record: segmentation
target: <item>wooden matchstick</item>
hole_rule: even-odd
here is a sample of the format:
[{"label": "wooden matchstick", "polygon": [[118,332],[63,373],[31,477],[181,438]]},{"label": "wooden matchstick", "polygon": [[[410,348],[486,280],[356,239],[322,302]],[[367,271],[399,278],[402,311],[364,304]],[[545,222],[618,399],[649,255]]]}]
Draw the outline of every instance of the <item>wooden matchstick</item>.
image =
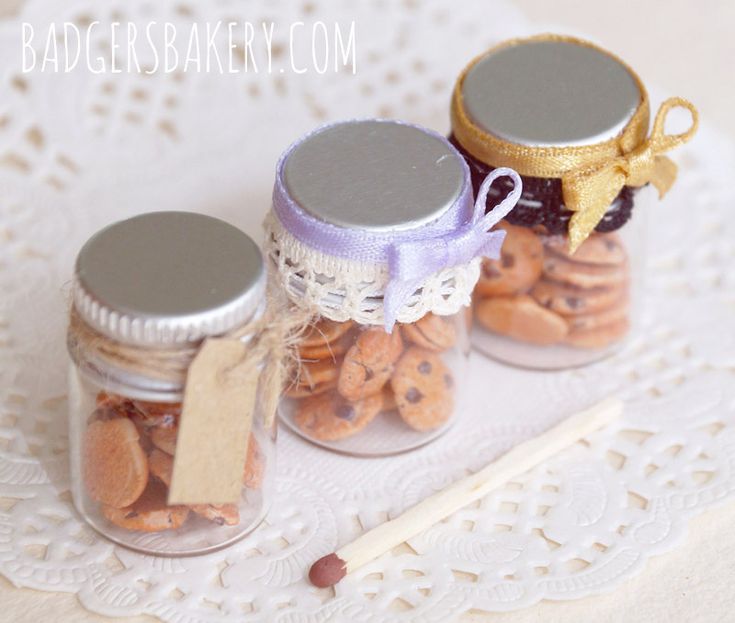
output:
[{"label": "wooden matchstick", "polygon": [[364,565],[469,504],[481,498],[519,475],[524,473],[593,432],[609,424],[622,413],[623,403],[618,399],[609,398],[584,411],[574,414],[540,435],[519,444],[498,459],[472,475],[462,479],[415,505],[396,518],[374,528],[338,550],[320,559],[313,564],[309,573],[310,580],[316,587],[327,587],[336,584],[348,573]]}]

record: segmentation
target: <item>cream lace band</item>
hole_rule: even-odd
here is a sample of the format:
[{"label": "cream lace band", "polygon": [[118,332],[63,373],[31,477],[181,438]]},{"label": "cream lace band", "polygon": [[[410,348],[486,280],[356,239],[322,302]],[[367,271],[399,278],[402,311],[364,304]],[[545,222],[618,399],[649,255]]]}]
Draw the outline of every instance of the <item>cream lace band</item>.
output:
[{"label": "cream lace band", "polygon": [[[299,241],[284,228],[274,213],[270,212],[265,220],[266,238],[265,253],[271,259],[272,269],[270,278],[283,288],[292,302],[304,309],[312,309],[315,314],[340,322],[351,320],[368,325],[384,325],[383,295],[390,280],[388,264],[350,260],[327,255]],[[481,257],[467,263],[443,269],[429,277],[397,310],[396,321],[403,323],[415,322],[429,312],[439,315],[453,315],[471,303],[471,294],[479,278]]]}]

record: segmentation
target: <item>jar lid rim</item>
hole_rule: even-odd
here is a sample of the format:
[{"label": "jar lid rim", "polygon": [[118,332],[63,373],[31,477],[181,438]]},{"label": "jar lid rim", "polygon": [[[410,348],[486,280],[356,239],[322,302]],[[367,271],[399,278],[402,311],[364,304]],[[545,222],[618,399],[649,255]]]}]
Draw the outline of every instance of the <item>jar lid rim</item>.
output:
[{"label": "jar lid rim", "polygon": [[467,184],[463,160],[445,139],[426,129],[398,121],[382,119],[358,119],[323,126],[304,137],[290,148],[283,163],[282,174],[283,188],[304,212],[326,223],[342,228],[380,233],[397,232],[417,228],[437,220],[456,204]]},{"label": "jar lid rim", "polygon": [[501,139],[517,144],[538,147],[563,147],[595,144],[614,138],[622,131],[635,113],[643,96],[637,80],[628,67],[613,55],[597,47],[565,39],[537,39],[517,41],[496,47],[480,58],[469,68],[462,83],[462,100],[466,114],[477,126]]},{"label": "jar lid rim", "polygon": [[214,217],[190,212],[166,211],[145,213],[110,225],[97,232],[83,245],[76,259],[73,287],[73,304],[81,319],[104,335],[120,342],[145,346],[160,346],[194,343],[208,336],[221,335],[241,326],[255,315],[264,299],[266,274],[263,257],[256,243],[246,234],[232,225]]}]

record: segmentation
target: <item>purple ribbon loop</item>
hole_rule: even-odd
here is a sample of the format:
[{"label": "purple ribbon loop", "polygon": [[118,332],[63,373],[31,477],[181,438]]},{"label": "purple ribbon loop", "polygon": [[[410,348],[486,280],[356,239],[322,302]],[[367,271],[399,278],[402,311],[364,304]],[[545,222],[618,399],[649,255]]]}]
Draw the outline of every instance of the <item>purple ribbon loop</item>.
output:
[{"label": "purple ribbon loop", "polygon": [[[520,176],[511,168],[496,168],[486,177],[481,186],[474,207],[474,212],[471,221],[451,232],[418,240],[394,244],[388,249],[388,263],[390,278],[384,297],[384,311],[385,329],[390,333],[396,321],[398,311],[427,278],[443,269],[468,263],[479,256],[498,260],[506,232],[489,230],[508,214],[516,204],[522,192],[522,182]],[[507,176],[513,180],[513,190],[497,205],[485,214],[486,201],[489,190],[495,180]]]}]

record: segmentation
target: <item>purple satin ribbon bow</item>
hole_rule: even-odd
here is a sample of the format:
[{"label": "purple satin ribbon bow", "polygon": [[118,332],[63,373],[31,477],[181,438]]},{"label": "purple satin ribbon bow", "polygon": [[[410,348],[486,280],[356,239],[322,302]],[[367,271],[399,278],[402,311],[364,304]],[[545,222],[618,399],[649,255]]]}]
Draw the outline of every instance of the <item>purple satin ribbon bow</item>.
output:
[{"label": "purple satin ribbon bow", "polygon": [[[443,269],[468,263],[479,256],[498,260],[506,231],[488,231],[510,212],[520,197],[522,190],[522,182],[519,175],[511,168],[496,168],[482,182],[476,201],[472,221],[443,236],[429,237],[416,241],[393,244],[389,250],[388,261],[390,281],[386,288],[384,298],[384,314],[386,330],[391,331],[399,309],[427,278]],[[513,180],[514,186],[511,192],[489,212],[485,214],[487,195],[492,184],[497,178],[507,176]]]},{"label": "purple satin ribbon bow", "polygon": [[[521,195],[521,179],[513,169],[499,168],[492,171],[484,181],[473,206],[469,167],[459,153],[442,135],[418,126],[411,126],[443,142],[456,155],[464,171],[464,184],[454,204],[435,221],[412,229],[390,232],[377,232],[344,228],[323,221],[307,213],[290,195],[284,180],[285,163],[292,152],[307,137],[332,127],[328,125],[318,129],[295,143],[283,154],[277,166],[273,197],[273,211],[284,228],[302,243],[327,255],[359,262],[371,262],[388,265],[390,280],[383,295],[385,330],[391,332],[396,320],[398,311],[429,276],[443,269],[467,263],[480,256],[497,259],[505,235],[503,231],[488,231],[513,208]],[[507,175],[514,181],[514,188],[501,203],[485,214],[486,199],[490,187],[496,179]],[[398,121],[376,120],[376,122],[409,125]]]}]

